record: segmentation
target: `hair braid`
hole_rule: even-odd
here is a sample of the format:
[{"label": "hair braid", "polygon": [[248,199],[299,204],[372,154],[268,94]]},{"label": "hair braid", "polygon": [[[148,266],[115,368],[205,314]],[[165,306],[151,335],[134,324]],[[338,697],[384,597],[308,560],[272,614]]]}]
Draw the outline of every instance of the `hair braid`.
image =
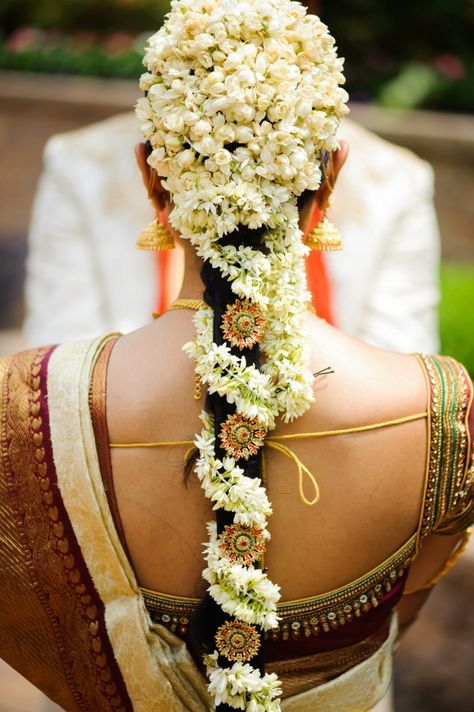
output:
[{"label": "hair braid", "polygon": [[[201,275],[204,286],[204,300],[213,310],[213,327],[214,343],[219,345],[226,342],[221,328],[222,320],[228,306],[235,302],[236,297],[228,280],[224,278],[219,270],[206,261],[203,265]],[[214,600],[210,595],[206,594],[199,606],[190,624],[190,638],[194,651],[201,657],[214,649],[216,631],[222,624],[231,619]],[[236,408],[223,397],[214,392],[206,396],[206,410],[213,416],[217,458],[221,459],[226,457],[226,451],[218,444],[221,427],[228,417],[236,412]],[[262,240],[264,229],[251,231],[247,229],[240,229],[223,239],[223,244],[238,246],[239,244],[265,250]],[[261,451],[241,463],[245,475],[251,479],[261,478]],[[232,354],[245,357],[249,365],[260,366],[260,350],[257,343],[252,349],[248,348],[241,350],[231,346]],[[220,509],[216,513],[217,535],[222,534],[226,526],[234,524],[234,513]],[[255,665],[263,674],[264,668],[264,632],[260,630],[260,646],[258,654],[254,659]],[[233,709],[224,703],[215,708],[221,712]],[[219,661],[222,667],[230,667],[229,662],[221,656]]]}]

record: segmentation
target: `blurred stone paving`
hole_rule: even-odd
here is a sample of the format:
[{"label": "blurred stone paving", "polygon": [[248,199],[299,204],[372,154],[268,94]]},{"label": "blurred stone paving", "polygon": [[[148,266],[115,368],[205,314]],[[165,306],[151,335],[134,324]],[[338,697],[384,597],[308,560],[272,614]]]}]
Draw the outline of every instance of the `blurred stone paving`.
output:
[{"label": "blurred stone paving", "polygon": [[0,660],[0,712],[61,712],[61,708],[50,701],[38,691],[35,687],[15,673],[6,663]]}]

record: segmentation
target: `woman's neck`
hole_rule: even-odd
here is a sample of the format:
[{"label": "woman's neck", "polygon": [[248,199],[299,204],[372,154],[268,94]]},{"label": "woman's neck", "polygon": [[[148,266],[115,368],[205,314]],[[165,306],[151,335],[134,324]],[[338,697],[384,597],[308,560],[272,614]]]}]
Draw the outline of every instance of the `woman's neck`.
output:
[{"label": "woman's neck", "polygon": [[180,241],[179,246],[182,252],[184,259],[184,269],[181,287],[177,296],[178,299],[202,299],[203,295],[204,287],[201,277],[201,271],[203,264],[202,260],[198,257],[194,249],[190,243],[186,241]]}]

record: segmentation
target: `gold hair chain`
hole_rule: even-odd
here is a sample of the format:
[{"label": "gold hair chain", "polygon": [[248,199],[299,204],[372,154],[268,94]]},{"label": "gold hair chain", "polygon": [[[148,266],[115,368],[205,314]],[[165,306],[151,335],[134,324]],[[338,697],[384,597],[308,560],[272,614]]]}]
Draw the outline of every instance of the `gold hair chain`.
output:
[{"label": "gold hair chain", "polygon": [[[196,311],[210,307],[202,300],[198,299],[194,300],[190,299],[178,299],[173,302],[170,307],[170,310],[188,309]],[[202,385],[200,375],[195,372],[194,381],[194,399],[197,401],[201,400],[202,394]]]},{"label": "gold hair chain", "polygon": [[201,309],[210,309],[209,305],[206,304],[203,300],[199,299],[176,299],[171,305],[169,309],[172,310],[183,309],[188,309],[197,311]]},{"label": "gold hair chain", "polygon": [[[210,308],[203,300],[197,299],[177,299],[170,305],[169,310],[185,310],[187,309],[196,311],[203,309]],[[202,394],[202,385],[200,377],[198,373],[195,373],[194,380],[194,400],[198,401],[201,400]],[[155,320],[159,318],[161,314],[154,312],[152,315]]]}]

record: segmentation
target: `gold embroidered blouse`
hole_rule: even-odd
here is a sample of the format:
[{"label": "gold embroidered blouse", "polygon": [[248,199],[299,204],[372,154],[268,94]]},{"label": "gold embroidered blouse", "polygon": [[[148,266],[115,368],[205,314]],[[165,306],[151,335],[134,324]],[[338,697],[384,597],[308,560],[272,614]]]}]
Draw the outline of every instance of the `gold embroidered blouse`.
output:
[{"label": "gold embroidered blouse", "polygon": [[[327,593],[294,601],[281,602],[278,606],[278,613],[281,619],[280,627],[267,635],[274,641],[298,640],[329,633],[357,621],[392,597],[394,606],[400,598],[409,568],[428,533],[453,534],[463,531],[471,524],[474,517],[474,504],[472,498],[474,470],[471,453],[471,436],[469,430],[469,417],[473,395],[471,382],[464,368],[452,358],[420,355],[418,359],[425,375],[428,395],[428,407],[426,412],[391,421],[342,430],[300,434],[267,439],[266,443],[294,461],[299,475],[300,494],[305,500],[303,478],[308,476],[317,493],[317,484],[310,472],[283,441],[305,438],[330,437],[386,427],[423,418],[427,418],[428,442],[424,497],[418,527],[409,540],[386,560],[358,579]],[[195,599],[168,595],[142,588],[144,599],[153,619],[182,637],[186,637],[190,620],[199,602]],[[166,445],[192,446],[192,441],[176,443],[145,443],[111,444],[110,447],[158,447]]]}]

